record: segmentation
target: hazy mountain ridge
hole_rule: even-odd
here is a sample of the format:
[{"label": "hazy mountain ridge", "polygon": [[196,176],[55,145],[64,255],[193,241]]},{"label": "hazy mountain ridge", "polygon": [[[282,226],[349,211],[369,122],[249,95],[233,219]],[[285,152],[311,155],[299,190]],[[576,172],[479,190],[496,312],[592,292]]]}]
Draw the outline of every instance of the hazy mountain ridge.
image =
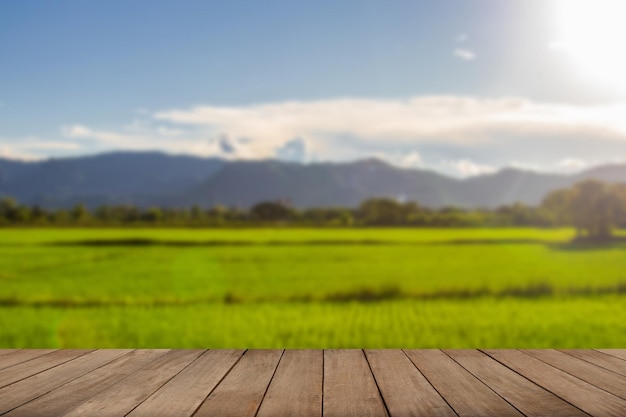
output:
[{"label": "hazy mountain ridge", "polygon": [[495,173],[463,179],[452,178],[432,171],[400,168],[376,159],[369,159],[345,163],[326,163],[302,164],[272,160],[248,161],[228,161],[215,158],[201,158],[189,156],[173,156],[155,152],[118,152],[85,157],[54,159],[38,162],[22,162],[0,158],[0,194],[14,197],[22,203],[52,208],[71,206],[80,202],[93,207],[104,204],[134,204],[140,206],[211,206],[217,204],[246,208],[265,200],[289,200],[295,207],[338,206],[354,207],[369,197],[386,197],[404,200],[414,200],[425,206],[493,207],[518,202],[537,204],[551,190],[566,187],[580,180],[594,178],[612,182],[626,182],[626,164],[600,166],[572,175],[544,173],[508,168]]}]

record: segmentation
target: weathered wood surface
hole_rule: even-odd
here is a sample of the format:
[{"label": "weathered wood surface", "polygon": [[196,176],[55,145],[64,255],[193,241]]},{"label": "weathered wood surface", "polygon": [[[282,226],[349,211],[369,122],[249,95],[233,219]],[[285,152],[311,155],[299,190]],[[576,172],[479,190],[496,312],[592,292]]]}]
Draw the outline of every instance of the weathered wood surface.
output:
[{"label": "weathered wood surface", "polygon": [[626,350],[265,350],[13,350],[0,350],[0,415],[15,416],[225,416],[277,417],[284,416],[314,417],[329,416],[345,417],[384,416],[626,416]]}]

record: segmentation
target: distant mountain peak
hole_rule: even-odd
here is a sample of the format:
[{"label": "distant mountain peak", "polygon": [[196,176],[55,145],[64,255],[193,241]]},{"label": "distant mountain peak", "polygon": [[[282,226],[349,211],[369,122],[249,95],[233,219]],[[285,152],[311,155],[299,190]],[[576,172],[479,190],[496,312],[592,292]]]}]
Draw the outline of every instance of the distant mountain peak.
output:
[{"label": "distant mountain peak", "polygon": [[459,180],[434,171],[397,167],[382,159],[374,157],[348,162],[316,162],[307,164],[273,159],[263,160],[229,161],[216,158],[203,158],[185,155],[172,155],[160,152],[120,151],[82,157],[59,158],[36,162],[24,162],[0,158],[0,196],[12,196],[26,204],[37,204],[47,208],[68,207],[81,202],[93,206],[105,204],[133,204],[141,206],[209,206],[217,204],[248,207],[264,200],[290,199],[296,207],[329,206],[356,206],[365,199],[375,197],[396,198],[401,195],[404,201],[416,201],[425,206],[493,207],[520,201],[527,204],[537,204],[550,190],[567,187],[580,180],[592,178],[613,182],[626,182],[626,164],[614,164],[595,167],[583,172],[570,175],[538,172],[512,167],[505,168],[500,171]]}]

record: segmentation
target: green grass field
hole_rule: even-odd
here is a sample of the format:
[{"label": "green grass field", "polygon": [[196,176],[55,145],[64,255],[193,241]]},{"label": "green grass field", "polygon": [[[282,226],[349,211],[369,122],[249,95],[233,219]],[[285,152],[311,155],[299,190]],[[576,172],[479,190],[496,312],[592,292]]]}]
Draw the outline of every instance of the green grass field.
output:
[{"label": "green grass field", "polygon": [[596,246],[569,243],[575,233],[571,230],[505,229],[242,229],[238,230],[100,229],[0,229],[0,348],[25,347],[208,347],[292,348],[353,347],[383,348],[400,347],[537,347],[626,347],[626,245],[618,243]]}]

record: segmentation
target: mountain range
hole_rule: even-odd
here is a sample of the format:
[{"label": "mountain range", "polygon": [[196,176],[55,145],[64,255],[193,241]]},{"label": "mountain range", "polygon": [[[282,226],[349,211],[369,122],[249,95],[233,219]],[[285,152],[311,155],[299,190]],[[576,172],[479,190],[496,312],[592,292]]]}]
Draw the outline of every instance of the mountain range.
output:
[{"label": "mountain range", "polygon": [[28,162],[0,158],[0,196],[11,196],[23,204],[54,208],[69,207],[79,203],[92,207],[107,204],[133,204],[138,206],[185,207],[196,205],[207,207],[218,204],[247,208],[261,201],[288,200],[296,207],[356,207],[365,199],[373,197],[385,197],[408,201],[416,201],[424,206],[437,207],[449,206],[490,208],[519,202],[531,205],[538,204],[547,193],[555,189],[567,187],[579,181],[592,178],[610,182],[626,182],[626,164],[605,165],[571,175],[545,173],[509,168],[494,173],[459,179],[426,170],[400,168],[377,159],[368,159],[344,163],[318,163],[304,164],[274,160],[238,161],[187,156],[174,156],[156,152],[116,152],[99,155]]}]

